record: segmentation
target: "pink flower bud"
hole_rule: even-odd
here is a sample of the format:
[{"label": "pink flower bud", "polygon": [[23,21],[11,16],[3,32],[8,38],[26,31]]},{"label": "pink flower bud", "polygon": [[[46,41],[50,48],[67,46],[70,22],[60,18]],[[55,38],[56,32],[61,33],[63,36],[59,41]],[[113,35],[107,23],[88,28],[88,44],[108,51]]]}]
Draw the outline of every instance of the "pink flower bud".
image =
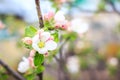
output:
[{"label": "pink flower bud", "polygon": [[68,23],[65,19],[64,21],[57,21],[55,24],[55,28],[58,28],[66,30],[68,27]]},{"label": "pink flower bud", "polygon": [[49,56],[48,55],[48,52],[44,54],[45,57]]},{"label": "pink flower bud", "polygon": [[29,37],[25,37],[22,41],[26,44],[31,45],[32,43],[32,39]]},{"label": "pink flower bud", "polygon": [[35,50],[31,50],[30,53],[30,57],[34,57],[36,52]]},{"label": "pink flower bud", "polygon": [[52,19],[54,15],[54,13],[52,12],[48,12],[48,13],[44,15],[44,20],[47,20],[48,21]]},{"label": "pink flower bud", "polygon": [[30,57],[28,59],[31,67],[34,68],[35,67],[34,64],[33,59],[34,58]]}]

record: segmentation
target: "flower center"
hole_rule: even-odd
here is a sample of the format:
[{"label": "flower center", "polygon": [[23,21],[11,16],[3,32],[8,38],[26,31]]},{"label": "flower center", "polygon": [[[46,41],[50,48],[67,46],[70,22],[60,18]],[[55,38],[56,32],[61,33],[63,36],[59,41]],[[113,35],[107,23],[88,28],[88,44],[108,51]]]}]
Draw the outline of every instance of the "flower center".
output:
[{"label": "flower center", "polygon": [[39,42],[38,44],[39,48],[43,48],[45,45],[45,43],[43,42]]}]

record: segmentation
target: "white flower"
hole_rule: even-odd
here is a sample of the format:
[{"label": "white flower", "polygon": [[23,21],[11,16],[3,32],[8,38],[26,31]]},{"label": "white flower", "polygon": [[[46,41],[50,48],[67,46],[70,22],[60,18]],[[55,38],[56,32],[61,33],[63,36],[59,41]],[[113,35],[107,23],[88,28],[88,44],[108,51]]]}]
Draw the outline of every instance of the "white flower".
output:
[{"label": "white flower", "polygon": [[74,56],[70,57],[69,57],[67,61],[67,66],[68,70],[72,73],[76,73],[79,72],[79,68],[80,66],[78,57]]},{"label": "white flower", "polygon": [[118,59],[114,57],[113,57],[109,59],[108,62],[109,64],[113,66],[117,66],[118,64]]},{"label": "white flower", "polygon": [[81,34],[87,32],[89,27],[89,24],[84,21],[85,20],[77,19],[73,19],[71,22],[71,30],[73,31]]},{"label": "white flower", "polygon": [[32,39],[33,42],[32,47],[41,54],[44,54],[48,52],[48,50],[55,50],[57,46],[57,43],[54,41],[53,41],[49,32],[44,32],[40,33],[34,36]]},{"label": "white flower", "polygon": [[22,59],[24,60],[20,62],[18,66],[18,71],[22,73],[25,73],[30,67],[29,60],[27,58],[23,57]]},{"label": "white flower", "polygon": [[65,17],[62,11],[59,11],[55,14],[54,19],[56,22],[59,21],[64,21],[65,19]]}]

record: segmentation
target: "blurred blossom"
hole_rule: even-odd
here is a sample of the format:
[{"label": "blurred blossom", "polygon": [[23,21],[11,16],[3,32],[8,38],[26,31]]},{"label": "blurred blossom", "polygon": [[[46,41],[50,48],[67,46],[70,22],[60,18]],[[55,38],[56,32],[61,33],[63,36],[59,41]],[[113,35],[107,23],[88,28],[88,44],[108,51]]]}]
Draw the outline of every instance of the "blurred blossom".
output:
[{"label": "blurred blossom", "polygon": [[71,56],[73,57],[69,57],[67,60],[67,69],[70,71],[68,72],[75,73],[79,72],[80,64],[79,65],[79,60],[77,56]]},{"label": "blurred blossom", "polygon": [[117,66],[118,64],[118,59],[114,57],[113,57],[109,59],[108,62],[109,64],[113,66]]},{"label": "blurred blossom", "polygon": [[89,24],[85,21],[81,19],[75,18],[77,19],[73,19],[71,22],[71,26],[70,26],[72,31],[76,32],[80,34],[82,34],[88,31],[89,27]]},{"label": "blurred blossom", "polygon": [[56,28],[67,29],[69,25],[68,21],[65,19],[64,12],[60,11],[59,11],[55,14],[54,18],[55,22],[55,26]]},{"label": "blurred blossom", "polygon": [[18,71],[22,73],[24,73],[30,68],[29,59],[28,59],[24,57],[22,59],[24,60],[20,62],[18,66]]},{"label": "blurred blossom", "polygon": [[67,0],[59,0],[61,3],[65,3]]},{"label": "blurred blossom", "polygon": [[5,26],[0,20],[0,30],[4,28]]},{"label": "blurred blossom", "polygon": [[54,19],[56,22],[59,21],[64,21],[65,19],[64,12],[60,11],[59,11],[55,14]]},{"label": "blurred blossom", "polygon": [[47,21],[51,20],[54,16],[54,12],[49,12],[44,15],[44,20],[48,20]]}]

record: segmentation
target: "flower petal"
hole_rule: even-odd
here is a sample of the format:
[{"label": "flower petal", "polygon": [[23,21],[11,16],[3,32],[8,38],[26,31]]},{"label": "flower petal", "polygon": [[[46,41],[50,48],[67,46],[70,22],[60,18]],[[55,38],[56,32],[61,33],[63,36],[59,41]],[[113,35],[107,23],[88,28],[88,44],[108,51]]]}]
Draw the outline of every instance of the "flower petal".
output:
[{"label": "flower petal", "polygon": [[57,43],[52,40],[50,40],[45,43],[45,47],[49,50],[55,50],[57,46]]},{"label": "flower petal", "polygon": [[47,49],[45,47],[43,48],[39,48],[38,52],[41,54],[43,54],[47,53]]},{"label": "flower petal", "polygon": [[64,21],[65,19],[64,15],[62,11],[58,11],[55,15],[54,17],[55,21]]},{"label": "flower petal", "polygon": [[38,43],[39,41],[39,34],[35,35],[32,39],[33,44],[34,43]]},{"label": "flower petal", "polygon": [[46,41],[49,39],[50,35],[50,33],[48,32],[43,32],[41,35],[41,41],[45,42]]}]

